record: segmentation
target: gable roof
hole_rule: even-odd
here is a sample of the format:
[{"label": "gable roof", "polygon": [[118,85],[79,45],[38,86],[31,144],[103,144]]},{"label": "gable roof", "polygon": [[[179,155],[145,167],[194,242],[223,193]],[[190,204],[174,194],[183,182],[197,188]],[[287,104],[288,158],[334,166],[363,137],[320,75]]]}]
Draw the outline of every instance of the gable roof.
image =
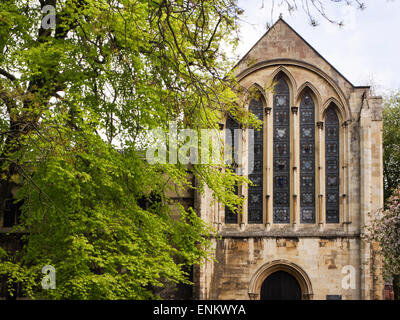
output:
[{"label": "gable roof", "polygon": [[[289,30],[293,33],[294,37],[296,37],[310,50],[314,53],[316,57],[317,57],[331,69],[339,76],[350,85],[355,88],[370,88],[370,86],[355,86],[340,72],[311,45],[299,34],[281,17],[265,32],[265,33],[251,48],[235,65],[232,69],[239,67],[242,63],[254,53],[262,42],[267,42],[269,37],[272,30],[276,29],[276,27],[280,25]],[[273,60],[277,58],[275,57],[265,60]],[[267,53],[268,48],[265,49]],[[283,58],[289,58],[287,57],[280,57]]]}]

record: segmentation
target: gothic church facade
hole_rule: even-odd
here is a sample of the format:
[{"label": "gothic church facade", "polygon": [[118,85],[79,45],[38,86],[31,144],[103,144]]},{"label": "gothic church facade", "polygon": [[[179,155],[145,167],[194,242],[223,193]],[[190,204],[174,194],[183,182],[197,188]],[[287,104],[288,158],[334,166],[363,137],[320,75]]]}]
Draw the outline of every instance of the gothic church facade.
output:
[{"label": "gothic church facade", "polygon": [[[211,195],[194,195],[194,205],[199,215],[218,230],[221,237],[213,240],[216,261],[210,261],[195,269],[195,298],[203,299],[383,299],[384,284],[380,271],[380,261],[374,246],[361,237],[369,221],[369,215],[383,207],[382,118],[382,98],[372,96],[368,86],[354,86],[331,65],[283,20],[279,19],[241,60],[234,69],[240,84],[255,94],[247,95],[248,107],[263,123],[262,129],[254,133],[254,169],[248,178],[254,182],[253,186],[238,186],[237,193],[246,199],[239,214],[233,214],[221,204],[213,204]],[[249,138],[245,133],[239,143],[243,166],[248,165]],[[238,126],[228,116],[224,127],[230,130]]]}]

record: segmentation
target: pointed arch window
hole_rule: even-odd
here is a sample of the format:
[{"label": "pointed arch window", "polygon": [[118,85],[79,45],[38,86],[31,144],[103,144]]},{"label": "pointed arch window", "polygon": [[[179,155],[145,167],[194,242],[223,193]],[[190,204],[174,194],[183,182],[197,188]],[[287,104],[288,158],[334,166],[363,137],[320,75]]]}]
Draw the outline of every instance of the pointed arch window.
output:
[{"label": "pointed arch window", "polygon": [[[254,162],[249,167],[253,168],[253,170],[248,177],[253,183],[253,185],[248,187],[248,224],[259,224],[263,223],[263,167],[264,133],[263,125],[260,130],[254,130],[254,140],[252,141],[248,140],[248,143],[254,143],[254,149],[249,145],[248,151],[254,151],[253,156],[249,154],[247,159]],[[263,104],[260,98],[256,99],[252,99],[249,105],[249,111],[253,113],[259,120],[263,121]]]},{"label": "pointed arch window", "polygon": [[273,223],[290,223],[290,95],[288,85],[282,76],[278,76],[274,90],[273,103]]},{"label": "pointed arch window", "polygon": [[[234,160],[239,158],[234,156],[238,149],[238,145],[239,141],[236,141],[234,131],[235,129],[239,129],[239,124],[232,118],[229,115],[226,121],[225,140],[226,144],[225,146],[230,152],[232,161],[230,165],[231,169],[236,169],[237,165]],[[238,223],[238,215],[231,210],[228,206],[225,206],[225,224],[234,224]],[[238,194],[238,187],[236,184],[234,188],[235,194]]]},{"label": "pointed arch window", "polygon": [[[265,108],[262,99],[254,96],[249,105],[249,111],[263,121],[264,125],[259,131],[254,130],[254,140],[248,135],[248,152],[247,156],[249,167],[254,169],[247,176],[255,185],[248,186],[247,199],[247,223],[252,224],[263,224],[264,211],[266,208],[266,220],[267,226],[271,224],[288,224],[292,223],[313,224],[321,220],[321,216],[325,214],[325,223],[340,223],[340,178],[340,156],[341,131],[337,104],[333,103],[327,108],[322,122],[318,122],[318,131],[316,127],[319,107],[316,90],[306,85],[301,90],[300,98],[298,107],[290,107],[293,100],[290,83],[285,72],[280,72],[274,79],[274,91],[272,97],[272,105]],[[237,223],[239,218],[226,208],[225,223]],[[239,127],[232,119],[228,119],[226,127],[232,129]],[[325,194],[325,200],[318,195]],[[249,155],[254,149],[253,158]],[[294,220],[290,221],[292,211]],[[273,126],[265,126],[269,122]],[[292,140],[295,147],[291,148]],[[325,168],[319,171],[317,167]]]},{"label": "pointed arch window", "polygon": [[315,223],[315,163],[315,107],[313,99],[307,91],[303,97],[300,104],[300,185],[300,223]]},{"label": "pointed arch window", "polygon": [[326,112],[325,121],[325,161],[326,199],[326,223],[339,223],[339,120],[334,106],[330,105]]}]

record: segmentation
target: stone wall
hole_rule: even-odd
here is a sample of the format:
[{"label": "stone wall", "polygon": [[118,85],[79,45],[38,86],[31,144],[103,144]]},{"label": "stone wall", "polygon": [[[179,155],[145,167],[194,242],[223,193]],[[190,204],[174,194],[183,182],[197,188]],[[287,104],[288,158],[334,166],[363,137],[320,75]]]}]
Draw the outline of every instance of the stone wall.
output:
[{"label": "stone wall", "polygon": [[326,299],[326,295],[342,295],[342,299],[360,299],[360,292],[356,289],[360,284],[357,275],[354,289],[344,290],[342,286],[342,267],[352,265],[359,269],[360,261],[359,255],[360,245],[358,238],[311,238],[284,237],[280,238],[258,237],[224,238],[217,241],[217,260],[214,264],[214,278],[215,282],[211,284],[209,295],[201,298],[214,299],[250,299],[249,292],[250,283],[253,276],[263,265],[275,260],[289,261],[303,269],[309,277],[312,284],[313,299]]},{"label": "stone wall", "polygon": [[[324,155],[324,136],[323,127],[320,135],[316,131],[316,190],[321,201],[317,208],[316,224],[299,224],[298,176],[291,179],[291,185],[297,185],[297,189],[292,187],[291,223],[286,225],[273,225],[271,198],[272,182],[267,173],[272,169],[272,119],[266,115],[264,119],[264,161],[266,169],[264,176],[264,223],[253,225],[247,224],[247,204],[244,205],[239,215],[237,224],[224,225],[224,207],[210,203],[211,193],[196,198],[196,210],[203,219],[218,229],[220,235],[214,239],[216,261],[207,262],[195,271],[196,297],[202,299],[259,299],[259,287],[271,270],[279,270],[279,265],[298,278],[304,295],[302,299],[326,299],[330,296],[339,296],[343,299],[383,299],[384,284],[381,273],[381,259],[376,253],[376,244],[372,245],[361,237],[373,214],[383,207],[382,116],[382,98],[372,97],[368,87],[355,87],[312,48],[291,28],[280,19],[239,62],[235,70],[241,85],[247,89],[258,88],[265,107],[272,107],[273,93],[271,89],[274,77],[279,73],[283,74],[289,85],[291,93],[290,106],[299,106],[302,92],[306,87],[312,94],[317,107],[316,122],[323,122],[325,110],[331,103],[335,104],[341,125],[340,134],[340,224],[325,224]],[[354,288],[347,288],[342,283],[350,271],[354,270]],[[291,166],[294,170],[298,165],[293,147],[291,151]],[[292,135],[290,146],[299,146],[299,135]],[[247,197],[246,185],[239,189],[240,195]],[[243,147],[243,164],[246,165],[246,149]],[[245,133],[242,143],[247,146]]]}]

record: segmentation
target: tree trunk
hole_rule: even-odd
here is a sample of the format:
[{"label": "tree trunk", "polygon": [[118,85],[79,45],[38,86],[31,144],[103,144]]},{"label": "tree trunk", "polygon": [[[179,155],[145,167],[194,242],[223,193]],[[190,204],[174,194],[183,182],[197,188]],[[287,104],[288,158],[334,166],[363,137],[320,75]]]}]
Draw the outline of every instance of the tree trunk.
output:
[{"label": "tree trunk", "polygon": [[400,274],[398,275],[394,275],[393,278],[393,286],[394,296],[394,300],[400,300]]}]

